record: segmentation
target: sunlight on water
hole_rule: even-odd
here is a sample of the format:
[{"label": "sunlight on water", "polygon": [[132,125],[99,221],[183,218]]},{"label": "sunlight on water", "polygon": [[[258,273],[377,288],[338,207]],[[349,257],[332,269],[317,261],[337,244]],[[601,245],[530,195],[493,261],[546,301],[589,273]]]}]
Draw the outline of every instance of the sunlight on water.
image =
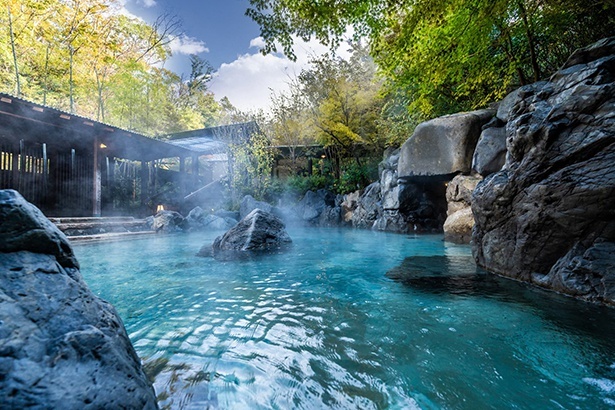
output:
[{"label": "sunlight on water", "polygon": [[[290,230],[295,245],[290,252],[250,261],[219,262],[194,256],[203,244],[210,243],[221,232],[158,237],[133,241],[76,246],[84,277],[94,292],[116,306],[154,384],[161,408],[186,409],[492,409],[586,409],[615,408],[615,310],[596,307],[476,271],[468,247],[444,243],[441,236],[410,236],[351,230],[324,229]],[[384,276],[389,271],[400,273],[405,279],[396,282]],[[409,278],[402,273],[410,271],[417,273]]]}]

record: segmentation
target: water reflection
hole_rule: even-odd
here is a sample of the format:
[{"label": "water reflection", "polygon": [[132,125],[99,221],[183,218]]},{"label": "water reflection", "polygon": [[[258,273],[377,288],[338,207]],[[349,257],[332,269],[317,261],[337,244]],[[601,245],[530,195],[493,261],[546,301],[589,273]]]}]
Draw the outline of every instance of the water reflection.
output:
[{"label": "water reflection", "polygon": [[467,247],[446,245],[440,236],[410,237],[365,231],[316,230],[289,232],[295,244],[291,252],[262,260],[219,262],[193,256],[211,238],[194,235],[156,238],[150,241],[80,247],[76,250],[90,288],[117,306],[139,355],[143,357],[163,408],[181,409],[352,409],[601,408],[615,404],[615,348],[611,339],[615,331],[615,316],[612,312],[477,271]]}]

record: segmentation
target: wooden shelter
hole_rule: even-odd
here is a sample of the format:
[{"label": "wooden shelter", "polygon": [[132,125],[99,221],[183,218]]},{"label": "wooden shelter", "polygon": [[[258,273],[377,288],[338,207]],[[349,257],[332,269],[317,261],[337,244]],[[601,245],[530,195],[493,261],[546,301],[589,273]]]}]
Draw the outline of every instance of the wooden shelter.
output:
[{"label": "wooden shelter", "polygon": [[[200,152],[158,140],[136,133],[9,95],[0,93],[0,189],[15,189],[49,216],[99,216],[115,212],[113,201],[116,190],[116,173],[120,166],[130,164],[134,189],[135,200],[142,203],[141,213],[152,212],[145,205],[154,194],[158,183],[157,163],[163,158],[178,158],[181,165],[185,158],[198,156]],[[178,175],[180,181],[186,177],[187,171],[181,166]]]}]

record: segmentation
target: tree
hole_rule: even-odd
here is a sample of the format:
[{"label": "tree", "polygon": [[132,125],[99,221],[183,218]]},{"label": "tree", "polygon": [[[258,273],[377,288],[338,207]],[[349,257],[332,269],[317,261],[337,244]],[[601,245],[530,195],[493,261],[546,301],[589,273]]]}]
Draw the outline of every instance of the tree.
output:
[{"label": "tree", "polygon": [[313,38],[332,46],[339,44],[348,26],[354,27],[356,36],[368,38],[371,53],[388,80],[388,90],[407,100],[409,110],[422,119],[456,111],[481,107],[504,96],[512,87],[542,78],[563,63],[573,49],[610,35],[615,22],[615,4],[610,0],[598,0],[583,2],[576,0],[402,0],[398,1],[378,0],[250,0],[252,7],[245,13],[261,26],[261,34],[265,41],[264,53],[275,51],[279,44],[287,55],[293,56],[292,47],[294,34],[305,40]]}]

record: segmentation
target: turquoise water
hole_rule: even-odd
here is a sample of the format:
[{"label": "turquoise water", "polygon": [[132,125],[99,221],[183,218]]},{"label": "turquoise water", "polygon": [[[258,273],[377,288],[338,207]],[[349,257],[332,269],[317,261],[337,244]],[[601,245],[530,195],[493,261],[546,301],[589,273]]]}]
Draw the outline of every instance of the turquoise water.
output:
[{"label": "turquoise water", "polygon": [[[188,409],[615,409],[615,309],[600,308],[476,271],[468,247],[444,243],[441,236],[409,236],[354,230],[320,229],[288,230],[295,244],[290,252],[256,260],[221,262],[194,256],[203,244],[210,243],[220,232],[166,236],[122,242],[75,246],[85,279],[93,291],[116,306],[137,351],[153,380],[161,408]],[[400,282],[384,277],[389,270],[403,273],[412,270],[415,275]],[[416,255],[414,262],[403,259]]]}]

